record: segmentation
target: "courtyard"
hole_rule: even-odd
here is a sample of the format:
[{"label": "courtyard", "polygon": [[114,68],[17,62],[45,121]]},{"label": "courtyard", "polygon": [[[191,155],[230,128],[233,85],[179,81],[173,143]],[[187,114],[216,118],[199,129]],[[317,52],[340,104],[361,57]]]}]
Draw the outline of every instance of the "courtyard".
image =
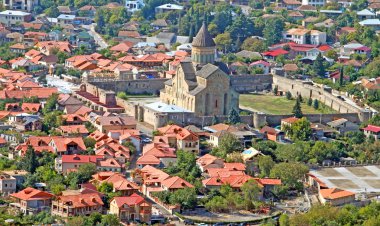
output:
[{"label": "courtyard", "polygon": [[[288,100],[285,96],[276,96],[269,94],[265,95],[257,94],[241,94],[239,99],[240,101],[240,108],[251,111],[260,112],[277,115],[287,114],[291,114],[296,101],[295,99]],[[319,102],[319,109],[314,109],[313,106],[308,106],[305,98],[301,104],[302,112],[305,114],[320,114],[337,113],[334,110],[326,106]]]}]

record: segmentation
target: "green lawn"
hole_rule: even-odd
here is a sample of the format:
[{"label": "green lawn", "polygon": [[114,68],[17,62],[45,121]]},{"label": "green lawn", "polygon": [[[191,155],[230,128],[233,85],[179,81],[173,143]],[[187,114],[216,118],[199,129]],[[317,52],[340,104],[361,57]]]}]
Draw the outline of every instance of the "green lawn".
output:
[{"label": "green lawn", "polygon": [[[295,99],[289,100],[284,96],[263,95],[249,94],[241,94],[240,97],[240,106],[244,108],[245,107],[249,109],[249,110],[258,111],[270,114],[291,114],[296,101]],[[302,111],[305,114],[325,113],[323,114],[331,113],[337,113],[334,110],[326,106],[319,102],[320,107],[316,110],[311,106],[306,105],[308,100],[304,99],[301,105]]]}]

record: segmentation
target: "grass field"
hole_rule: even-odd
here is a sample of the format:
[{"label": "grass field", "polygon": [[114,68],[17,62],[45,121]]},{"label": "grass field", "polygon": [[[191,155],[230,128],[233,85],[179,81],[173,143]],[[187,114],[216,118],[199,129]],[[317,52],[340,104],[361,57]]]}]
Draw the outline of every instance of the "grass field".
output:
[{"label": "grass field", "polygon": [[[270,114],[291,114],[294,104],[295,106],[296,101],[295,99],[289,100],[285,98],[287,97],[281,96],[266,95],[248,94],[241,94],[240,97],[240,106],[244,108],[248,108],[248,110],[258,111]],[[316,110],[311,106],[307,106],[307,100],[305,99],[301,106],[303,114],[308,114],[325,113],[323,114],[332,113],[337,113],[334,110],[326,106],[321,103],[319,104],[320,108]]]}]

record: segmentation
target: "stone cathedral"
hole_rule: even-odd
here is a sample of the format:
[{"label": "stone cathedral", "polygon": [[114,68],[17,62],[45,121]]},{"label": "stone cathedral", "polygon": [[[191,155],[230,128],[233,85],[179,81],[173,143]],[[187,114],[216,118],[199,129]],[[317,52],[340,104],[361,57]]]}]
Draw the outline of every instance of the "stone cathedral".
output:
[{"label": "stone cathedral", "polygon": [[178,106],[193,112],[197,115],[201,116],[222,115],[227,115],[232,108],[238,111],[239,95],[231,86],[230,79],[227,66],[221,62],[215,62],[216,46],[211,35],[208,31],[206,23],[201,28],[192,43],[192,53],[191,58],[182,61],[178,67],[175,74],[172,79],[165,82],[165,88],[160,93],[160,98],[162,102]]}]

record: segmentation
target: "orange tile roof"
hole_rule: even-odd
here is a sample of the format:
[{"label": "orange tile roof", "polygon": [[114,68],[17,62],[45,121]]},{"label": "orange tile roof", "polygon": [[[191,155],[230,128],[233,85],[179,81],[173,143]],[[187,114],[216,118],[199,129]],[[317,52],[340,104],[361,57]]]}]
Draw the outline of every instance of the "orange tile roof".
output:
[{"label": "orange tile roof", "polygon": [[170,148],[167,144],[155,143],[150,143],[152,144],[148,144],[143,147],[143,155],[152,155],[158,158],[176,158],[175,150],[174,148]]},{"label": "orange tile roof", "polygon": [[233,188],[239,188],[243,186],[247,181],[252,179],[254,178],[248,175],[231,175],[228,177],[221,177],[221,181],[222,180],[224,184],[228,184]]},{"label": "orange tile roof", "polygon": [[81,137],[53,137],[51,142],[54,142],[55,146],[56,144],[57,152],[63,152],[67,151],[67,145],[73,143],[77,145],[81,150],[86,150],[86,147],[83,141],[83,138]]},{"label": "orange tile roof", "polygon": [[133,207],[137,205],[139,205],[143,203],[147,203],[148,204],[148,202],[146,202],[144,198],[139,195],[135,193],[128,197],[114,197],[111,201],[111,203],[114,199],[116,203],[119,208],[120,208],[125,205],[128,205],[129,207]]},{"label": "orange tile roof", "polygon": [[88,120],[84,117],[78,114],[65,114],[67,115],[63,115],[61,116],[65,119],[66,123],[74,122],[79,121],[83,122],[87,122]]},{"label": "orange tile roof", "polygon": [[59,51],[71,53],[71,48],[72,48],[69,42],[65,41],[42,41],[37,43],[36,46],[37,47],[41,49],[45,49],[49,50],[53,48],[58,48],[59,50]]},{"label": "orange tile roof", "polygon": [[159,160],[161,159],[159,159],[153,155],[144,155],[140,157],[137,160],[137,164],[140,165],[159,165],[161,161]]},{"label": "orange tile roof", "polygon": [[99,160],[103,159],[103,156],[95,155],[79,155],[76,154],[72,155],[62,155],[62,159],[61,157],[62,163],[95,163]]},{"label": "orange tile roof", "polygon": [[198,136],[190,131],[186,129],[176,125],[168,125],[164,127],[162,127],[157,129],[160,133],[166,136],[172,136],[179,140],[190,140],[195,141],[199,140]]},{"label": "orange tile roof", "polygon": [[208,168],[206,171],[210,177],[228,177],[232,175],[238,176],[236,175],[245,175],[245,171],[233,170],[226,168]]},{"label": "orange tile roof", "polygon": [[202,166],[206,166],[211,164],[215,162],[214,161],[218,159],[218,158],[210,154],[207,154],[197,159],[196,162]]},{"label": "orange tile roof", "polygon": [[36,96],[41,99],[46,99],[54,93],[57,93],[59,89],[55,88],[48,88],[42,87],[44,88],[33,88],[29,90],[1,90],[0,93],[0,98],[3,99],[12,98],[21,99],[25,97],[29,97]]},{"label": "orange tile roof", "polygon": [[351,196],[355,196],[355,193],[349,191],[336,188],[330,188],[328,189],[321,189],[320,192],[321,196],[326,199],[332,199],[330,200],[338,199]]},{"label": "orange tile roof", "polygon": [[27,47],[25,44],[17,43],[15,44],[10,46],[9,48],[12,49],[20,49],[24,50],[28,48]]},{"label": "orange tile roof", "polygon": [[224,168],[225,168],[236,171],[245,171],[246,167],[245,164],[241,163],[224,163]]},{"label": "orange tile roof", "polygon": [[282,183],[280,179],[263,178],[262,178],[256,178],[254,179],[262,185],[281,185]]},{"label": "orange tile roof", "polygon": [[[118,173],[110,173],[112,172],[106,173],[106,171],[103,175],[100,173],[97,174],[99,175],[93,175],[94,178],[100,178],[98,179],[100,183],[104,183],[105,182],[113,184],[114,189],[118,191],[134,190],[138,190],[139,188],[139,186],[133,182],[130,181],[125,178],[122,174]],[[103,181],[102,179],[103,176]]]},{"label": "orange tile roof", "polygon": [[107,158],[107,159],[99,161],[97,166],[104,167],[121,168],[125,167],[124,166],[124,164],[120,164],[116,159],[112,158]]},{"label": "orange tile roof", "polygon": [[175,176],[170,178],[169,178],[163,181],[162,182],[161,184],[168,189],[176,189],[189,188],[193,188],[194,186],[188,182],[181,178],[177,176]]},{"label": "orange tile roof", "polygon": [[38,112],[40,110],[41,106],[41,104],[39,103],[23,103],[21,107],[23,111],[28,112]]},{"label": "orange tile roof", "polygon": [[290,118],[285,118],[280,121],[285,122],[291,124],[292,124],[300,120],[299,118],[293,117],[288,117]]},{"label": "orange tile roof", "polygon": [[131,51],[129,50],[133,47],[134,43],[127,41],[126,42],[122,42],[110,48],[110,51],[118,52],[123,53],[127,53],[125,52]]},{"label": "orange tile roof", "polygon": [[4,145],[5,144],[8,142],[4,139],[5,138],[0,137],[0,144]]},{"label": "orange tile roof", "polygon": [[145,165],[141,170],[144,179],[144,183],[157,182],[161,182],[170,177],[168,174],[152,166],[148,165]]},{"label": "orange tile roof", "polygon": [[72,195],[62,196],[58,196],[57,199],[58,202],[63,203],[74,208],[92,207],[95,206],[103,206],[104,204],[100,195],[99,194],[94,192],[95,193],[83,194]]},{"label": "orange tile roof", "polygon": [[35,200],[44,200],[51,199],[55,196],[54,195],[47,192],[38,190],[31,187],[28,187],[22,190],[17,193],[14,193],[9,196],[26,201]]},{"label": "orange tile roof", "polygon": [[67,126],[62,126],[58,127],[58,129],[65,133],[73,134],[77,133],[82,134],[88,134],[89,132],[85,126],[86,125],[65,125]]}]

